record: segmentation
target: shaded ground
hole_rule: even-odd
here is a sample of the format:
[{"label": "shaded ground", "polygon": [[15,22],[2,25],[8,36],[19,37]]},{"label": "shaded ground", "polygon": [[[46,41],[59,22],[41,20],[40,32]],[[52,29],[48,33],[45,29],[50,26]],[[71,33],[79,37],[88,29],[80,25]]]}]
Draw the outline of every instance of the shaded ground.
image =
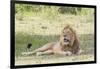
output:
[{"label": "shaded ground", "polygon": [[[36,49],[42,46],[47,43],[51,42],[51,41],[55,42],[55,41],[59,40],[59,36],[54,35],[56,36],[44,36],[36,35],[32,36],[28,35],[27,36],[19,34],[17,36],[16,34],[16,38],[15,42],[16,40],[15,47],[16,51],[15,49],[15,55],[18,56],[22,55],[21,54],[21,52],[26,52],[27,45],[28,43],[32,43],[32,47],[31,50],[27,50],[30,51]],[[79,35],[80,42],[80,46],[85,52],[86,53],[93,53],[94,52],[93,48],[94,50],[94,35],[90,34],[87,34],[83,35]]]},{"label": "shaded ground", "polygon": [[[17,46],[15,52],[16,50],[16,57],[15,64],[18,65],[23,65],[28,64],[26,65],[31,64],[39,64],[54,63],[69,62],[73,62],[88,61],[93,61],[94,59],[94,35],[90,34],[86,35],[81,35],[79,36],[80,40],[80,44],[81,44],[80,46],[81,48],[84,52],[80,55],[65,56],[53,55],[47,55],[37,56],[33,55],[29,56],[21,56],[21,52],[30,51],[35,49],[45,44],[46,43],[50,42],[51,41],[55,41],[57,40],[59,36],[38,36],[40,35],[36,36],[33,36],[31,37],[30,36],[23,37],[24,38],[23,42],[21,42],[15,45]],[[26,50],[26,48],[28,42],[32,42],[30,43],[32,43],[33,46],[32,46],[31,50]],[[28,40],[29,38],[28,38],[26,37],[29,37],[31,38],[27,43],[27,38]],[[22,36],[21,35],[16,37],[20,38],[20,37],[22,38]],[[21,41],[19,40],[15,42]]]}]

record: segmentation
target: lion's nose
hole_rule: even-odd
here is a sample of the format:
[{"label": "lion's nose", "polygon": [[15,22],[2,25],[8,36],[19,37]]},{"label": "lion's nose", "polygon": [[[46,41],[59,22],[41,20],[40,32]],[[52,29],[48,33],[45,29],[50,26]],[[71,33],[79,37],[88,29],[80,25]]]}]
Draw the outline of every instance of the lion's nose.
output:
[{"label": "lion's nose", "polygon": [[69,40],[65,38],[64,39],[65,42],[69,42]]}]

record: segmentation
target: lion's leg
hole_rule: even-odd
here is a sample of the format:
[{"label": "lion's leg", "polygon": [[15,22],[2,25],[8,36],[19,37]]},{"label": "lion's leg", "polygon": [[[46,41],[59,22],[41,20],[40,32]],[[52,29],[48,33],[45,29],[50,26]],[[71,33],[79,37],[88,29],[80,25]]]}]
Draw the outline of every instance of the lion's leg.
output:
[{"label": "lion's leg", "polygon": [[23,52],[22,55],[28,55],[35,54],[37,52],[43,52],[51,48],[51,46],[47,44],[31,52]]},{"label": "lion's leg", "polygon": [[57,54],[67,56],[72,55],[72,52],[68,51],[57,51],[59,52],[54,52],[54,54]]},{"label": "lion's leg", "polygon": [[54,51],[54,54],[62,55],[66,55],[66,52],[62,51]]},{"label": "lion's leg", "polygon": [[46,50],[48,51],[41,52],[37,52],[36,54],[37,56],[41,55],[52,54],[53,54],[53,51],[51,50]]},{"label": "lion's leg", "polygon": [[48,44],[45,45],[33,51],[34,52],[43,52],[50,49],[52,46]]}]

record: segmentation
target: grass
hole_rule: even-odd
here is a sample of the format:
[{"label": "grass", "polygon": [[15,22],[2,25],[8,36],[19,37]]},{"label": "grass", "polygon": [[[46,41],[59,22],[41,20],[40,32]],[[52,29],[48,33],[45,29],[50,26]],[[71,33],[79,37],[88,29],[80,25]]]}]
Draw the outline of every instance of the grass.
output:
[{"label": "grass", "polygon": [[[32,12],[31,15],[27,13],[27,15],[23,15],[23,16],[20,15],[16,15],[15,24],[15,64],[18,65],[35,64],[40,64],[53,63],[70,62],[88,61],[93,61],[94,59],[94,20],[93,15],[74,15],[60,14],[54,17],[53,17],[49,15],[51,17],[48,17],[45,15],[38,13],[40,14],[34,15]],[[80,46],[81,48],[84,52],[80,55],[65,56],[53,55],[49,55],[37,56],[33,55],[29,56],[22,56],[21,54],[22,52],[31,51],[40,47],[45,44],[49,42],[54,42],[58,40],[59,40],[59,36],[61,32],[61,31],[67,24],[71,25],[76,31],[77,34],[80,40]],[[26,48],[28,43],[32,43],[32,47],[31,50],[27,50]]]},{"label": "grass", "polygon": [[[45,36],[37,35],[31,36],[29,35],[25,36],[21,34],[17,34],[16,36],[16,40],[15,47],[16,48],[15,53],[16,56],[21,56],[21,53],[26,51],[27,45],[28,43],[32,43],[32,47],[31,50],[33,50],[42,46],[47,43],[51,42],[55,41],[54,42],[58,40],[59,38],[59,36]],[[84,50],[84,54],[89,53],[93,54],[94,50],[93,52],[94,46],[94,42],[93,38],[94,40],[94,35],[90,34],[84,34],[86,35],[83,34],[79,36],[80,40],[80,44],[82,45],[80,45],[82,50]]]},{"label": "grass", "polygon": [[77,62],[81,62],[90,61],[94,61],[94,56],[90,54],[85,54],[87,55],[83,54],[81,55],[76,55],[70,56],[66,56],[52,55],[48,55],[36,56],[32,55],[34,56],[26,56],[18,57],[16,60],[15,66],[16,65],[31,65],[40,64],[44,64],[57,63],[64,63]]}]

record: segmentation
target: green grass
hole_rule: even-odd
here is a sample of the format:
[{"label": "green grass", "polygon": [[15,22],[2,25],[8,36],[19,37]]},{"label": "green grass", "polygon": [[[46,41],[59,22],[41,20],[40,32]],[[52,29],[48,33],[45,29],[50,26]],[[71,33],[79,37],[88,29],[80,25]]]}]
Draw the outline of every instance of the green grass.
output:
[{"label": "green grass", "polygon": [[[21,56],[21,53],[26,51],[26,50],[28,43],[32,43],[32,47],[31,50],[33,50],[40,47],[49,42],[53,42],[54,40],[54,42],[58,40],[59,40],[59,36],[54,36],[56,35],[50,36],[44,36],[40,35],[42,36],[38,35],[31,36],[29,35],[25,36],[21,34],[17,34],[16,36],[16,40],[15,43],[16,41],[15,46],[16,50],[15,51],[15,55],[17,56]],[[84,52],[84,54],[88,53],[93,54],[94,50],[93,52],[94,46],[94,35],[90,34],[81,34],[83,35],[79,35],[80,41],[80,46],[81,48]]]},{"label": "green grass", "polygon": [[[24,16],[18,15],[16,15],[15,24],[15,63],[16,65],[31,64],[37,64],[54,63],[69,62],[86,61],[93,61],[94,59],[94,22],[93,15],[74,15],[60,14],[54,17],[51,15],[48,16],[44,14],[40,14],[40,13],[36,15],[35,13],[35,15],[32,13],[27,13],[27,15],[22,15]],[[21,53],[24,52],[31,51],[40,47],[49,42],[54,42],[58,40],[59,40],[59,36],[61,32],[61,31],[67,24],[71,25],[74,29],[75,31],[76,29],[76,32],[80,40],[80,46],[83,51],[84,52],[80,55],[66,56],[50,55],[37,56],[33,55],[29,56],[22,56]],[[32,47],[31,50],[26,50],[27,45],[28,43],[32,43]]]},{"label": "green grass", "polygon": [[40,47],[45,44],[52,41],[56,41],[56,40],[58,36],[43,36],[37,35],[31,36],[29,35],[25,36],[21,34],[17,34],[16,36],[15,45],[16,51],[15,49],[15,54],[16,56],[20,56],[22,52],[25,52],[27,47],[28,43],[32,43],[32,50],[33,50]]}]

